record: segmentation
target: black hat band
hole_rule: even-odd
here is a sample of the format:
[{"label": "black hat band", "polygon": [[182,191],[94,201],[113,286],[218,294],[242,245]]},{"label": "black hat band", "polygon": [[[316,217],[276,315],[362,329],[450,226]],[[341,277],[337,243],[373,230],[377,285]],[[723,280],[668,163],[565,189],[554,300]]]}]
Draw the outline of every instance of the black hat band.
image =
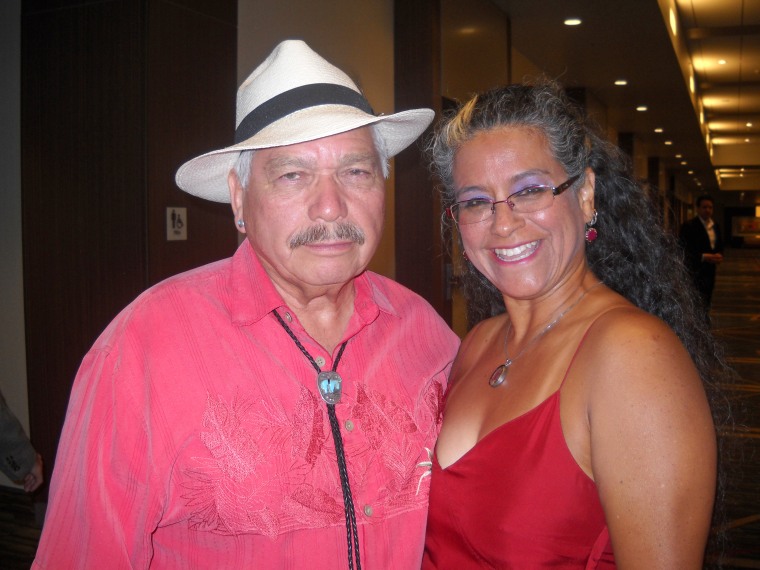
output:
[{"label": "black hat band", "polygon": [[266,127],[278,120],[297,111],[316,106],[334,104],[355,107],[369,114],[375,115],[368,101],[359,93],[347,87],[330,83],[304,85],[284,92],[268,100],[251,111],[241,122],[235,131],[235,145],[252,137]]}]

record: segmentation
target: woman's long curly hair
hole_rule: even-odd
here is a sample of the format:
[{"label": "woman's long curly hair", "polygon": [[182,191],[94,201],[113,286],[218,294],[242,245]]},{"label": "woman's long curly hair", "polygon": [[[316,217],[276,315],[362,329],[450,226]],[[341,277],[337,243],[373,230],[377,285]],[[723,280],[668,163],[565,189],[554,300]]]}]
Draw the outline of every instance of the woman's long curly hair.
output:
[{"label": "woman's long curly hair", "polygon": [[[478,133],[504,127],[528,127],[543,132],[555,159],[564,167],[568,177],[579,175],[582,179],[588,166],[595,174],[594,200],[598,215],[598,239],[586,247],[586,258],[591,269],[602,282],[640,308],[660,318],[672,328],[690,354],[702,379],[710,401],[716,427],[726,425],[730,416],[727,402],[718,385],[731,374],[705,319],[704,310],[683,262],[683,253],[674,236],[663,228],[658,205],[633,177],[630,161],[620,149],[603,139],[598,130],[556,82],[541,79],[531,84],[517,84],[496,88],[475,96],[445,117],[427,144],[432,168],[442,182],[441,195],[444,208],[454,203],[453,164],[457,150]],[[465,260],[462,282],[470,325],[505,311],[502,295],[469,261]],[[444,220],[444,232],[453,236],[453,221]],[[721,526],[722,509],[717,508],[714,522]],[[722,475],[719,479],[719,507],[724,483]],[[714,534],[712,542],[723,540]]]}]

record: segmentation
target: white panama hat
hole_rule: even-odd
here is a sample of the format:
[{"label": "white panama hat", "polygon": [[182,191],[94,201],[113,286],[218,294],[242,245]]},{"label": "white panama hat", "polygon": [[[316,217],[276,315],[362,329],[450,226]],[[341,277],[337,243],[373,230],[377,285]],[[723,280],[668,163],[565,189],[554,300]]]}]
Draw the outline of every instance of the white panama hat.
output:
[{"label": "white panama hat", "polygon": [[237,91],[235,145],[206,153],[183,164],[176,173],[176,183],[182,190],[202,198],[218,202],[230,202],[227,175],[234,166],[240,151],[268,148],[310,141],[373,124],[385,143],[388,157],[394,156],[415,141],[433,120],[434,112],[430,109],[414,109],[393,114],[376,116],[356,85],[345,73],[325,60],[300,40],[286,40],[277,45],[264,62],[258,66]]}]

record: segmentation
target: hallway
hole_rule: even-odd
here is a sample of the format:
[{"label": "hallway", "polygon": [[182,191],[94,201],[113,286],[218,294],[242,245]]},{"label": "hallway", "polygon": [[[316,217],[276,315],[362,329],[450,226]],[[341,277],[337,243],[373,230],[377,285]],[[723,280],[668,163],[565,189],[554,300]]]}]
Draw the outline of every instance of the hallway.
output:
[{"label": "hallway", "polygon": [[728,362],[738,373],[737,383],[725,386],[726,395],[731,401],[735,424],[732,428],[718,430],[728,444],[734,444],[733,456],[728,465],[729,481],[726,500],[728,516],[728,546],[726,554],[727,568],[760,568],[760,249],[726,250],[724,263],[719,267],[711,315],[714,332],[725,347]]}]

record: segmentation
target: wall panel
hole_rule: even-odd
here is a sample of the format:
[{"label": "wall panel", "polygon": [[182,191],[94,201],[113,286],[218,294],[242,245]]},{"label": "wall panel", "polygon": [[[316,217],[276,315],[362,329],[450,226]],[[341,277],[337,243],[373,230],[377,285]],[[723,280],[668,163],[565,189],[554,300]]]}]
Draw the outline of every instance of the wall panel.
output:
[{"label": "wall panel", "polygon": [[[440,236],[440,205],[422,150],[422,144],[413,144],[395,158],[396,170],[395,235],[396,239],[396,279],[428,300],[446,320],[450,321],[451,301],[446,297],[445,276],[446,259]],[[415,2],[396,0],[394,6],[395,105],[397,110],[426,107],[434,110],[439,117],[442,103],[441,90],[440,0],[422,0]]]},{"label": "wall panel", "polygon": [[[31,436],[51,469],[72,380],[84,354],[109,321],[142,290],[163,277],[231,254],[237,242],[227,206],[187,201],[188,215],[193,221],[192,241],[181,242],[167,255],[164,229],[158,230],[155,214],[165,203],[185,199],[174,187],[172,175],[181,162],[199,150],[201,136],[209,147],[230,141],[234,106],[236,1],[228,0],[213,3],[118,0],[91,3],[33,0],[22,4],[21,130],[22,140],[22,207],[25,313]],[[188,85],[181,77],[193,78],[196,94]],[[215,57],[198,55],[208,49]],[[204,96],[196,96],[202,83]],[[195,138],[185,135],[195,129]]]}]

